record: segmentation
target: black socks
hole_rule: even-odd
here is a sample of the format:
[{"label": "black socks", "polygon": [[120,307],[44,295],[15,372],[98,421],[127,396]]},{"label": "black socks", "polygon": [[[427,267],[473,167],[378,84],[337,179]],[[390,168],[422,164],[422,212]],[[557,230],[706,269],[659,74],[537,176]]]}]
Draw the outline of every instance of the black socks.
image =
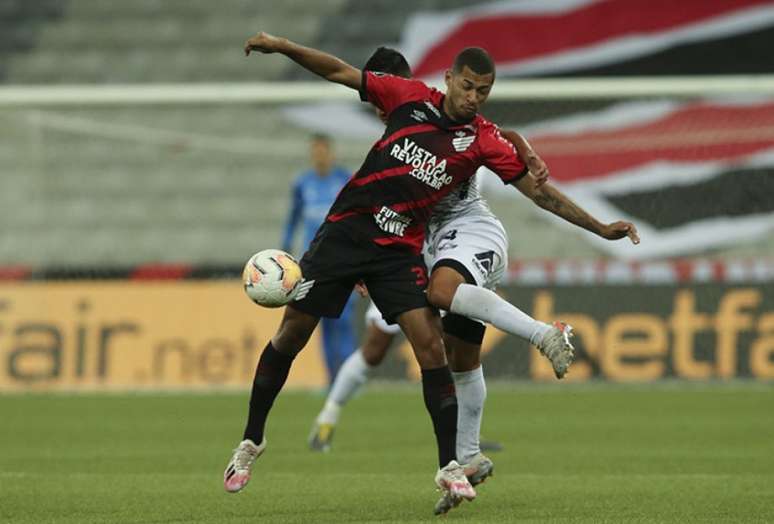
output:
[{"label": "black socks", "polygon": [[257,366],[251,393],[247,426],[244,433],[244,439],[250,439],[258,446],[263,440],[266,419],[275,399],[286,381],[293,360],[291,356],[278,352],[272,345],[270,341],[262,353]]},{"label": "black socks", "polygon": [[439,467],[443,468],[452,460],[456,460],[456,439],[458,408],[454,383],[448,365],[437,369],[422,370],[422,382],[425,405],[432,419],[438,447],[439,459]]}]

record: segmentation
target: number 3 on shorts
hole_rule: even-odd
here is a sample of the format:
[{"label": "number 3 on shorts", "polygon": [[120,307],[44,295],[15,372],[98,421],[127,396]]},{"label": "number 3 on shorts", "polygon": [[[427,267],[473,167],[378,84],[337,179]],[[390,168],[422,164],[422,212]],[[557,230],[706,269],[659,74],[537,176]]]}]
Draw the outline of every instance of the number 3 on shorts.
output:
[{"label": "number 3 on shorts", "polygon": [[421,287],[425,287],[428,281],[426,271],[424,267],[418,266],[412,266],[411,270],[416,276],[416,284]]}]

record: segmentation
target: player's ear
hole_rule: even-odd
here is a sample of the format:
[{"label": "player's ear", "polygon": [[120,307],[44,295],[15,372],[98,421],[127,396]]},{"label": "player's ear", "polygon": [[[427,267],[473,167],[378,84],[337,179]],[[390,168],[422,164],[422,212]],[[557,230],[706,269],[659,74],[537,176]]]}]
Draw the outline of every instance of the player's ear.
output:
[{"label": "player's ear", "polygon": [[447,89],[451,87],[453,78],[453,74],[452,70],[448,69],[445,72],[445,77],[444,79]]}]

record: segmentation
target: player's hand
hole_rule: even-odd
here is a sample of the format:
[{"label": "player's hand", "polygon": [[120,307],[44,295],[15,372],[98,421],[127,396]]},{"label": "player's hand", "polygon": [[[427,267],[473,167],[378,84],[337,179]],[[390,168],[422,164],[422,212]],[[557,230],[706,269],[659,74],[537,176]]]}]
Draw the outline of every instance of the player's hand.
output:
[{"label": "player's hand", "polygon": [[277,52],[280,48],[283,39],[264,32],[260,32],[248,39],[245,43],[244,48],[245,56],[249,55],[251,51],[257,51],[266,54]]},{"label": "player's hand", "polygon": [[531,154],[526,160],[526,164],[528,169],[535,179],[535,189],[541,186],[549,179],[549,170],[547,165],[543,160],[543,159],[536,154]]},{"label": "player's hand", "polygon": [[628,237],[632,243],[636,245],[640,243],[640,239],[636,227],[632,223],[624,221],[618,221],[613,223],[606,225],[601,233],[601,236],[609,240],[617,240],[623,238]]},{"label": "player's hand", "polygon": [[355,290],[362,298],[368,297],[369,294],[366,286],[362,280],[355,284]]}]

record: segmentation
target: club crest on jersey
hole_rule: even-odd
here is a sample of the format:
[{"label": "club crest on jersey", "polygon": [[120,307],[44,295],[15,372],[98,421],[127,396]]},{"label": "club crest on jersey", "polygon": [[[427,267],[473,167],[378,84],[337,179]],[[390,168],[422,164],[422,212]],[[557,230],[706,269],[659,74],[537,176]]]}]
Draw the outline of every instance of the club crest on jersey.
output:
[{"label": "club crest on jersey", "polygon": [[413,219],[400,214],[385,206],[383,206],[378,213],[374,215],[376,223],[382,230],[390,234],[402,237],[405,235],[405,231]]},{"label": "club crest on jersey", "polygon": [[446,173],[447,162],[446,159],[440,159],[434,154],[419,146],[409,138],[405,138],[402,144],[394,144],[390,152],[391,156],[414,168],[408,174],[420,181],[437,190],[449,184],[453,181],[453,177]]},{"label": "club crest on jersey", "polygon": [[452,144],[456,152],[463,152],[467,150],[470,145],[475,141],[476,135],[470,135],[461,130],[456,132],[455,133],[455,137],[452,141]]},{"label": "club crest on jersey", "polygon": [[415,109],[414,109],[411,114],[411,118],[419,122],[425,122],[429,119],[428,118],[427,114],[422,111]]}]

